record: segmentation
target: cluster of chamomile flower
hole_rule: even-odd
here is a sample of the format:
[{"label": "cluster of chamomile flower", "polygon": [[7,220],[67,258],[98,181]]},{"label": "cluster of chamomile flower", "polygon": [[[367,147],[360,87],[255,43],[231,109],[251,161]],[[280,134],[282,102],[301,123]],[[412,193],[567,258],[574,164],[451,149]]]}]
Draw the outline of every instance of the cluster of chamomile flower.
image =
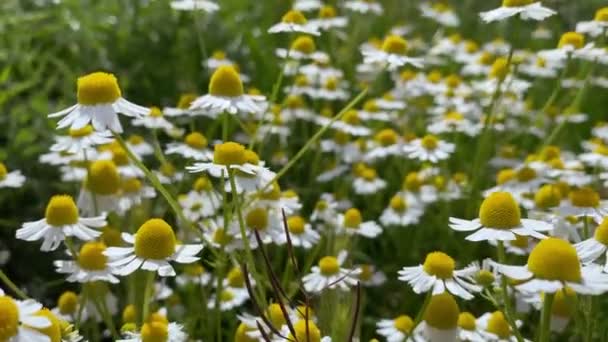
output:
[{"label": "cluster of chamomile flower", "polygon": [[[608,89],[608,80],[592,68],[608,65],[608,51],[603,44],[608,28],[608,6],[597,10],[596,16],[558,37],[541,25],[530,36],[542,42],[558,41],[554,49],[518,49],[504,37],[482,43],[451,32],[461,24],[457,11],[445,2],[422,2],[416,7],[424,21],[441,28],[431,41],[419,38],[416,25],[394,25],[382,39],[373,38],[354,46],[361,63],[346,71],[321,41],[328,36],[343,40],[357,18],[383,15],[386,11],[379,0],[346,0],[338,8],[318,0],[299,0],[265,33],[288,36],[290,44],[273,52],[281,63],[280,75],[270,96],[249,85],[257,70],[248,75],[219,48],[203,64],[210,76],[207,94],[184,94],[174,107],[140,106],[124,98],[116,75],[97,71],[77,78],[76,104],[48,116],[57,120],[58,136],[38,161],[58,170],[61,181],[78,188],[78,194],[57,194],[49,198],[42,218],[24,223],[15,231],[15,238],[40,244],[40,252],[61,255],[52,265],[79,290],[63,291],[52,309],[45,308],[9,281],[4,282],[19,300],[0,291],[0,341],[75,342],[83,339],[152,342],[186,342],[202,336],[223,340],[226,326],[234,327],[234,342],[291,341],[331,342],[333,333],[313,304],[333,300],[356,289],[379,288],[394,279],[408,284],[414,293],[425,296],[419,309],[376,322],[375,334],[389,341],[524,341],[523,328],[537,328],[540,341],[549,341],[551,332],[562,333],[579,312],[592,310],[595,296],[608,292],[608,205],[601,193],[608,185],[608,123],[595,123],[589,140],[578,141],[582,154],[558,147],[556,140],[565,129],[592,122],[592,115],[582,112],[582,101],[589,88]],[[400,237],[439,219],[449,237],[473,245],[490,244],[493,257],[459,266],[457,258],[441,251],[429,252],[418,266],[404,266],[396,275],[371,262],[375,253],[361,247]],[[524,27],[551,17],[557,12],[534,0],[503,0],[501,7],[479,14],[484,23],[503,21]],[[219,12],[220,6],[211,0],[175,0],[170,2],[173,10]],[[19,170],[10,171],[0,162],[0,188],[20,188],[26,180]],[[535,89],[543,82],[556,82],[554,93],[544,102],[534,101]],[[475,298],[485,300],[495,308],[484,313],[460,310]],[[308,152],[314,156],[301,174],[284,176]],[[496,175],[494,187],[483,189],[484,170]],[[470,212],[455,216],[453,204],[465,200]],[[524,320],[533,311],[542,311],[537,326]],[[353,91],[363,83],[377,90],[371,94]],[[532,152],[519,142],[541,140]],[[378,91],[376,81],[383,78],[391,85]]]}]

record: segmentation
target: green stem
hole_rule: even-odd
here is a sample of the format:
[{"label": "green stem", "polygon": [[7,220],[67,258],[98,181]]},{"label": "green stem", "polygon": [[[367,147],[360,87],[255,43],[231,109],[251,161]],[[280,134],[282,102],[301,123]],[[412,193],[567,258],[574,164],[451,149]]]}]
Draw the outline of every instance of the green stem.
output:
[{"label": "green stem", "polygon": [[414,332],[416,328],[422,321],[424,317],[424,314],[428,305],[430,302],[433,295],[432,294],[433,290],[429,290],[427,293],[424,301],[421,308],[417,314],[413,323],[412,327],[410,331]]},{"label": "green stem", "polygon": [[229,131],[230,115],[229,113],[225,112],[222,116],[222,140],[223,142],[227,142],[228,140]]},{"label": "green stem", "polygon": [[7,275],[1,270],[0,271],[0,280],[19,297],[22,299],[28,299],[28,296],[17,287],[15,283],[13,283]]},{"label": "green stem", "polygon": [[142,313],[141,320],[142,324],[148,319],[150,306],[150,300],[152,299],[153,293],[154,284],[156,272],[152,271],[146,271],[146,278],[144,291],[144,295],[142,309]]},{"label": "green stem", "polygon": [[543,300],[543,306],[541,314],[541,321],[539,342],[547,342],[550,340],[550,336],[551,330],[550,332],[551,314],[552,306],[555,294],[551,293],[545,293]]},{"label": "green stem", "polygon": [[[524,340],[521,334],[513,317],[513,313],[511,305],[511,299],[509,295],[508,290],[507,277],[503,275],[501,278],[501,289],[503,294],[504,312],[505,317],[510,325],[512,330],[516,337],[518,342],[523,342]],[[506,256],[505,249],[503,241],[498,241],[497,247],[497,251],[499,263],[504,264],[506,260]]]},{"label": "green stem", "polygon": [[107,309],[107,307],[105,301],[101,298],[95,297],[94,299],[93,297],[93,302],[98,312],[99,312],[107,327],[110,331],[114,339],[119,339],[119,337],[114,325],[113,320]]}]

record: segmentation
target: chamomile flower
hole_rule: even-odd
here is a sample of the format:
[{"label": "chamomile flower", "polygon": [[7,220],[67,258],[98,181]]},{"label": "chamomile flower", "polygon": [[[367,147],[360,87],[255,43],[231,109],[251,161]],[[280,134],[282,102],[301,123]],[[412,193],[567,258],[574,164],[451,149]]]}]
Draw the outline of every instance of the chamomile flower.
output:
[{"label": "chamomile flower", "polygon": [[316,28],[316,27],[308,23],[306,18],[300,11],[296,10],[290,10],[283,16],[281,22],[272,26],[268,31],[268,33],[278,33],[282,32],[293,33],[302,33],[314,35],[320,35],[320,32]]},{"label": "chamomile flower", "polygon": [[[593,237],[578,243],[573,246],[576,248],[577,253],[583,264],[588,264],[594,262],[608,251],[608,219],[604,218],[600,224],[595,230]],[[605,262],[604,271],[608,274],[608,257]]]},{"label": "chamomile flower", "polygon": [[484,342],[485,340],[477,323],[475,316],[469,312],[461,312],[458,317],[459,337],[460,341],[479,342]]},{"label": "chamomile flower", "polygon": [[173,142],[168,144],[165,153],[168,154],[177,154],[189,159],[193,159],[197,161],[208,161],[213,159],[213,155],[211,151],[208,147],[208,140],[202,133],[194,131],[186,135],[183,142]]},{"label": "chamomile flower", "polygon": [[147,115],[143,116],[133,119],[131,123],[135,126],[141,126],[145,127],[149,129],[159,129],[170,130],[174,128],[173,124],[166,120],[160,108],[156,107],[151,107],[149,112]]},{"label": "chamomile flower", "polygon": [[326,256],[320,259],[317,266],[313,266],[310,273],[304,276],[302,279],[306,291],[314,293],[319,293],[326,289],[338,289],[346,291],[357,283],[357,279],[356,277],[359,271],[341,267],[347,258],[347,254],[345,251],[341,251],[337,257],[331,256]]},{"label": "chamomile flower", "polygon": [[372,49],[366,48],[361,51],[364,57],[364,64],[379,64],[391,71],[395,70],[408,64],[420,68],[424,66],[423,60],[420,58],[407,57],[408,46],[406,40],[398,36],[392,35],[386,37],[380,49]]},{"label": "chamomile flower", "polygon": [[375,169],[366,167],[365,169],[361,170],[355,178],[353,182],[353,189],[356,194],[365,195],[375,194],[379,191],[385,188],[387,184],[383,179],[379,178]]},{"label": "chamomile flower", "polygon": [[506,241],[515,240],[518,235],[534,237],[540,239],[547,237],[539,232],[551,231],[553,227],[551,224],[541,221],[529,219],[522,219],[520,209],[518,204],[510,193],[506,192],[496,192],[489,195],[482,203],[479,210],[479,218],[472,220],[467,220],[450,217],[450,226],[453,230],[466,232],[475,231],[464,239],[471,241],[482,241],[489,240]]},{"label": "chamomile flower", "polygon": [[501,21],[517,15],[524,20],[530,20],[541,21],[557,13],[553,10],[542,6],[540,1],[532,0],[502,0],[502,6],[490,11],[480,13],[481,18],[485,22]]},{"label": "chamomile flower", "polygon": [[587,186],[570,189],[567,196],[555,210],[558,213],[563,216],[588,216],[594,218],[599,221],[605,216],[608,215],[608,203],[604,200],[601,199],[599,193],[592,188]]},{"label": "chamomile flower", "polygon": [[422,3],[420,6],[420,11],[422,12],[422,16],[433,20],[444,26],[451,27],[457,27],[460,23],[460,21],[454,10],[444,3],[439,2],[431,6],[427,3]]},{"label": "chamomile flower", "polygon": [[337,16],[336,10],[333,6],[325,5],[320,8],[318,18],[309,21],[309,24],[317,29],[327,31],[335,28],[339,28],[346,27],[348,20],[346,17]]},{"label": "chamomile flower", "polygon": [[[287,226],[289,233],[290,243],[294,246],[309,249],[317,245],[320,239],[319,233],[312,229],[311,225],[305,221],[303,217],[295,215],[297,216],[291,216],[287,218]],[[276,243],[281,245],[287,243],[287,235],[284,233],[276,235]]]},{"label": "chamomile flower", "polygon": [[50,150],[56,152],[79,153],[86,149],[90,149],[96,146],[111,143],[113,140],[111,131],[105,131],[101,132],[95,131],[91,125],[87,125],[79,129],[70,129],[68,135],[64,136],[56,136],[56,142],[51,146]]},{"label": "chamomile flower", "polygon": [[[286,324],[282,326],[281,331],[281,336],[287,336],[287,340],[305,341],[314,342],[332,342],[332,338],[329,336],[322,336],[321,332],[313,320],[300,319],[293,324],[293,328],[295,333],[295,337],[290,331],[290,330]],[[274,342],[280,342],[285,341],[285,338],[279,337],[271,341]]]},{"label": "chamomile flower", "polygon": [[100,160],[106,159],[106,156],[113,161],[115,165],[120,176],[128,178],[140,178],[145,176],[144,172],[132,162],[128,155],[127,151],[120,146],[112,146],[108,154],[103,156],[100,156]]},{"label": "chamomile flower", "polygon": [[118,203],[118,213],[125,213],[133,207],[141,204],[144,199],[154,198],[156,196],[156,192],[153,187],[147,185],[140,180],[136,178],[132,178],[128,179],[125,179],[122,181],[120,197]]},{"label": "chamomile flower", "polygon": [[71,196],[67,195],[55,195],[48,202],[45,213],[45,218],[37,221],[27,222],[23,224],[21,228],[16,231],[16,238],[28,241],[44,240],[40,250],[45,251],[51,251],[57,249],[61,243],[67,237],[76,237],[84,241],[92,240],[101,235],[101,233],[98,229],[106,225],[105,215],[96,217],[86,218],[80,217],[76,204]]},{"label": "chamomile flower", "polygon": [[608,7],[602,7],[596,11],[594,19],[591,21],[587,21],[579,22],[576,27],[576,31],[582,33],[587,34],[593,37],[599,36],[608,30]]},{"label": "chamomile flower", "polygon": [[369,264],[362,264],[360,265],[356,265],[355,267],[359,272],[357,276],[362,286],[371,287],[377,287],[382,285],[386,282],[387,278],[384,272],[383,272],[373,265]]},{"label": "chamomile flower", "polygon": [[371,13],[377,15],[381,15],[383,12],[383,8],[381,4],[375,0],[349,0],[344,2],[344,7],[349,10],[363,14]]},{"label": "chamomile flower", "polygon": [[115,163],[110,160],[99,160],[92,163],[89,167],[86,179],[85,184],[81,190],[78,200],[78,207],[86,214],[96,214],[100,212],[109,212],[117,210],[117,201],[121,185],[121,179]]},{"label": "chamomile flower", "polygon": [[205,286],[205,285],[209,284],[212,279],[212,275],[204,268],[202,264],[198,263],[193,263],[184,266],[183,272],[179,274],[176,278],[176,283],[181,286],[187,286],[188,284],[192,284]]},{"label": "chamomile flower", "polygon": [[417,202],[410,203],[403,197],[399,195],[396,195],[391,198],[389,205],[382,213],[379,219],[383,226],[401,226],[403,227],[419,223],[421,217],[424,213],[424,208]]},{"label": "chamomile flower", "polygon": [[422,333],[425,338],[431,342],[453,342],[457,341],[459,332],[458,321],[460,314],[460,309],[454,297],[445,291],[444,293],[433,295],[429,301],[425,311],[423,314]]},{"label": "chamomile flower", "polygon": [[[249,298],[247,290],[236,290],[232,288],[228,287],[223,289],[219,295],[219,303],[221,311],[228,311],[240,306],[244,304]],[[211,295],[207,304],[209,309],[213,309],[216,307],[216,303],[218,296],[217,292],[216,294]]]},{"label": "chamomile flower", "polygon": [[603,273],[601,267],[597,265],[582,266],[574,246],[564,240],[557,238],[548,238],[539,242],[530,254],[526,266],[515,266],[493,263],[497,271],[512,279],[521,280],[514,288],[525,293],[554,293],[565,288],[569,287],[577,293],[597,295],[608,291],[608,274]]},{"label": "chamomile flower", "polygon": [[[60,333],[57,327],[46,314],[41,314],[42,308],[41,304],[31,299],[20,301],[0,293],[0,313],[2,313],[2,320],[0,323],[0,340],[10,342],[19,342],[23,341],[34,342],[52,342],[59,341],[60,337]],[[50,336],[44,333],[47,330],[55,332],[54,336],[55,340],[51,340]]]},{"label": "chamomile flower", "polygon": [[155,218],[149,220],[142,224],[134,235],[123,233],[122,237],[125,242],[132,245],[132,247],[109,247],[103,253],[110,258],[109,265],[114,268],[114,274],[125,276],[130,274],[141,267],[144,270],[157,272],[161,276],[174,276],[175,272],[169,261],[188,264],[197,261],[199,258],[195,256],[202,250],[203,246],[199,244],[192,244],[182,245],[177,243],[176,237],[172,227],[163,220]]},{"label": "chamomile flower", "polygon": [[207,0],[172,0],[170,4],[174,10],[186,11],[190,11],[201,10],[208,13],[212,13],[217,11],[221,8],[213,1]]},{"label": "chamomile flower", "polygon": [[225,52],[221,50],[216,50],[212,53],[211,57],[208,58],[206,62],[207,67],[211,70],[215,70],[221,66],[227,66],[234,65],[234,62],[228,58],[227,57]]},{"label": "chamomile flower", "polygon": [[328,55],[323,52],[318,51],[315,42],[310,36],[302,35],[297,37],[292,41],[288,50],[280,48],[275,51],[278,57],[297,61],[308,60],[312,60],[316,62],[325,63],[327,62],[329,58]]},{"label": "chamomile flower", "polygon": [[410,159],[416,159],[422,162],[428,161],[432,163],[436,163],[442,160],[448,159],[455,149],[455,145],[444,141],[433,135],[428,134],[422,138],[414,140],[403,146],[403,150]]},{"label": "chamomile flower", "polygon": [[112,274],[112,270],[107,263],[107,256],[103,254],[106,249],[106,245],[102,242],[88,242],[83,244],[79,252],[75,261],[56,260],[54,263],[58,273],[64,273],[69,274],[67,281],[85,283],[97,281],[104,281],[112,283],[117,283],[120,281]]},{"label": "chamomile flower", "polygon": [[[567,287],[563,289],[555,292],[551,309],[550,326],[550,330],[554,332],[561,333],[565,330],[576,313],[576,307],[574,304],[578,300],[577,295],[571,288]],[[536,294],[525,299],[530,303],[540,310],[544,302],[545,296],[542,292],[541,294]]]},{"label": "chamomile flower", "polygon": [[251,113],[253,114],[261,112],[263,108],[261,103],[266,99],[262,96],[255,96],[244,94],[243,84],[240,76],[236,69],[232,66],[220,66],[213,72],[209,85],[209,93],[201,97],[194,99],[190,106],[189,110],[209,110],[221,113],[224,112],[231,114],[244,113]]},{"label": "chamomile flower", "polygon": [[16,170],[9,172],[4,164],[0,162],[0,188],[20,188],[24,183],[26,178],[22,174],[20,170]]},{"label": "chamomile flower", "polygon": [[571,58],[576,58],[590,60],[594,60],[601,56],[603,52],[601,49],[595,48],[594,43],[585,44],[585,38],[581,33],[573,32],[565,32],[560,39],[557,48],[549,50],[545,50],[538,52],[539,56],[551,62],[560,62],[565,61]]},{"label": "chamomile flower", "polygon": [[316,203],[310,217],[311,221],[323,221],[327,223],[334,222],[336,217],[338,214],[338,203],[332,194],[326,194],[328,193],[322,195],[320,199]]},{"label": "chamomile flower", "polygon": [[405,341],[407,336],[411,335],[414,324],[413,320],[409,316],[405,315],[401,315],[393,319],[385,319],[381,320],[376,323],[376,332],[380,335],[386,338],[387,342],[400,342]]},{"label": "chamomile flower", "polygon": [[122,128],[117,114],[119,113],[131,117],[140,117],[149,113],[150,109],[136,105],[128,101],[123,98],[116,77],[112,74],[101,72],[96,72],[78,78],[77,83],[77,93],[78,103],[75,105],[61,111],[54,113],[48,115],[52,118],[59,117],[63,117],[58,124],[58,129],[69,127],[75,130],[80,129],[91,123],[95,130],[100,131],[108,130],[118,133],[122,133]]},{"label": "chamomile flower", "polygon": [[477,319],[477,324],[484,341],[502,341],[513,342],[518,341],[514,333],[510,324],[505,317],[504,313],[500,311],[496,311],[492,313],[485,313]]},{"label": "chamomile flower", "polygon": [[350,208],[342,215],[337,218],[337,225],[339,232],[344,233],[348,235],[360,235],[364,237],[370,238],[374,238],[382,233],[382,228],[374,221],[363,221],[361,213],[358,209],[354,208]]},{"label": "chamomile flower", "polygon": [[155,318],[157,319],[150,319],[142,325],[139,332],[127,330],[124,334],[125,338],[116,340],[118,342],[142,342],[153,341],[176,342],[184,342],[188,341],[188,335],[183,331],[183,327],[179,324],[172,322],[168,322],[163,316],[163,319]]},{"label": "chamomile flower", "polygon": [[440,252],[432,252],[427,255],[424,264],[418,266],[404,267],[399,273],[399,280],[407,282],[412,286],[414,292],[418,294],[425,293],[431,290],[434,295],[447,291],[466,300],[470,300],[475,296],[471,293],[480,292],[482,288],[472,283],[470,279],[476,272],[477,268],[471,265],[461,270],[455,270],[455,261],[447,254]]}]

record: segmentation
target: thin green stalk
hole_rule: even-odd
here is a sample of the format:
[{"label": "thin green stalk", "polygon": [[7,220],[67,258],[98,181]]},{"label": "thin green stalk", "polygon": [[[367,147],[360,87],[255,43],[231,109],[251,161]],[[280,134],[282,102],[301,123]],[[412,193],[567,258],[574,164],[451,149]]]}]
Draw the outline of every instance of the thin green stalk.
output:
[{"label": "thin green stalk", "polygon": [[95,307],[102,317],[107,327],[110,331],[114,339],[119,339],[119,336],[115,328],[112,317],[110,315],[104,300],[100,298],[93,298],[93,302]]},{"label": "thin green stalk", "polygon": [[541,321],[539,342],[547,342],[550,340],[550,336],[551,330],[550,331],[551,316],[551,312],[555,294],[551,293],[545,293],[543,300],[543,306],[541,314]]},{"label": "thin green stalk", "polygon": [[225,112],[222,116],[222,140],[223,142],[227,142],[228,140],[229,131],[230,115],[229,113]]},{"label": "thin green stalk", "polygon": [[[523,342],[524,340],[513,317],[513,311],[511,305],[511,300],[508,291],[507,277],[503,276],[501,278],[501,289],[503,294],[504,312],[505,317],[510,325],[512,330],[516,337],[518,342]],[[498,241],[497,247],[497,251],[499,263],[504,264],[506,260],[505,248],[503,241]]]},{"label": "thin green stalk", "polygon": [[418,312],[413,323],[412,327],[410,331],[414,332],[416,328],[422,321],[424,317],[424,314],[428,305],[430,302],[433,295],[432,294],[433,290],[429,290],[427,293],[424,301],[421,308]]},{"label": "thin green stalk", "polygon": [[151,298],[153,295],[153,291],[156,272],[152,271],[146,271],[146,276],[144,292],[144,296],[143,300],[141,322],[143,323],[147,320],[149,316],[150,302]]},{"label": "thin green stalk", "polygon": [[1,270],[0,271],[0,280],[19,297],[22,299],[28,299],[28,296],[16,286],[16,284],[12,282],[8,276]]}]

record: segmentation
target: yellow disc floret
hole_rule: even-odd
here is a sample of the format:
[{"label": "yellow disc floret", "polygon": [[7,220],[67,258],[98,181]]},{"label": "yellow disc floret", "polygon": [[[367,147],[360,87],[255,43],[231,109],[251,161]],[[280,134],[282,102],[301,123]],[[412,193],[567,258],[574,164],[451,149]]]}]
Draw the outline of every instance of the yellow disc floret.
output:
[{"label": "yellow disc floret", "polygon": [[148,322],[144,323],[141,329],[141,342],[167,342],[169,334],[168,331],[168,324],[161,322],[157,321]]},{"label": "yellow disc floret", "polygon": [[304,54],[311,54],[316,51],[316,46],[313,39],[311,37],[307,36],[298,36],[291,44],[290,49]]},{"label": "yellow disc floret", "polygon": [[579,282],[581,279],[581,265],[575,249],[569,242],[558,238],[550,238],[540,241],[531,252],[528,259],[528,269],[538,278],[548,280],[555,280],[567,282]]},{"label": "yellow disc floret", "polygon": [[9,339],[17,334],[19,326],[19,309],[16,302],[11,298],[7,296],[0,296],[0,341],[8,341]]},{"label": "yellow disc floret", "polygon": [[605,7],[598,9],[595,14],[594,19],[595,21],[604,22],[608,22],[608,7]]},{"label": "yellow disc floret", "polygon": [[222,165],[243,165],[246,161],[246,150],[244,146],[238,143],[234,142],[228,142],[224,143],[215,145],[214,150],[214,163]]},{"label": "yellow disc floret", "polygon": [[86,183],[87,188],[92,192],[101,195],[111,195],[117,193],[120,188],[120,178],[115,162],[108,160],[99,160],[92,163],[89,168]]},{"label": "yellow disc floret", "polygon": [[297,24],[301,25],[306,24],[307,21],[305,16],[300,11],[296,10],[289,10],[282,18],[282,22],[285,23]]},{"label": "yellow disc floret", "polygon": [[403,213],[406,209],[407,211],[407,204],[405,200],[402,196],[396,195],[391,198],[389,206],[396,212]]},{"label": "yellow disc floret", "polygon": [[287,219],[287,225],[290,233],[298,235],[303,234],[305,230],[306,222],[301,216],[292,216]]},{"label": "yellow disc floret", "polygon": [[211,95],[223,97],[237,97],[243,95],[244,91],[242,81],[238,72],[233,66],[223,65],[216,69],[211,78],[209,85],[209,92]]},{"label": "yellow disc floret", "polygon": [[321,274],[326,275],[328,276],[337,274],[339,272],[340,266],[337,258],[332,256],[326,256],[322,258],[321,258],[318,264]]},{"label": "yellow disc floret", "polygon": [[206,147],[207,147],[208,143],[207,138],[202,134],[198,132],[193,132],[191,133],[190,133],[185,137],[184,142],[190,147],[196,149],[202,149]]},{"label": "yellow disc floret", "polygon": [[608,218],[604,218],[601,223],[596,229],[594,235],[594,239],[599,242],[607,246],[608,246]]},{"label": "yellow disc floret", "polygon": [[93,271],[104,270],[106,267],[107,257],[102,253],[106,250],[106,245],[102,242],[86,242],[81,248],[78,257],[78,263],[81,268],[85,270]]},{"label": "yellow disc floret", "polygon": [[139,257],[146,259],[160,260],[165,259],[174,254],[176,246],[176,238],[173,229],[168,223],[161,219],[153,218],[145,222],[138,230],[135,236],[135,245],[134,243],[135,254]]},{"label": "yellow disc floret", "polygon": [[446,254],[442,252],[432,252],[427,255],[424,263],[423,268],[426,273],[430,275],[435,276],[441,279],[448,279],[452,278],[455,266],[455,262],[453,258]]},{"label": "yellow disc floret", "polygon": [[474,315],[473,315],[469,312],[461,312],[458,318],[458,325],[461,329],[470,331],[474,331],[476,328],[476,319]]},{"label": "yellow disc floret", "polygon": [[585,37],[581,34],[577,32],[567,32],[562,35],[558,44],[558,47],[561,48],[568,46],[570,46],[576,49],[579,49],[583,47],[585,43]]},{"label": "yellow disc floret", "polygon": [[80,138],[88,136],[94,131],[92,126],[90,125],[85,125],[84,127],[77,129],[70,129],[69,131],[69,135],[73,138]]},{"label": "yellow disc floret", "polygon": [[123,323],[133,323],[136,321],[138,312],[136,306],[132,304],[128,304],[123,310],[122,315],[122,319]]},{"label": "yellow disc floret", "polygon": [[55,195],[50,200],[46,207],[45,216],[46,221],[49,225],[56,226],[72,225],[77,223],[79,218],[78,209],[72,197],[68,195]]},{"label": "yellow disc floret", "polygon": [[395,328],[399,331],[403,333],[408,334],[410,333],[412,328],[413,328],[413,321],[409,316],[405,315],[401,315],[394,319],[393,324]]},{"label": "yellow disc floret", "polygon": [[430,326],[442,330],[450,330],[456,328],[457,326],[460,310],[453,296],[446,292],[442,294],[432,296],[424,314],[424,321]]},{"label": "yellow disc floret", "polygon": [[295,333],[296,337],[289,333],[288,340],[302,341],[313,342],[321,342],[321,333],[319,329],[316,325],[312,320],[298,320],[293,326]]},{"label": "yellow disc floret", "polygon": [[250,337],[249,334],[251,332],[256,331],[258,330],[254,328],[249,326],[244,323],[241,322],[237,329],[235,333],[234,340],[234,342],[256,342],[259,340],[256,338]]},{"label": "yellow disc floret", "polygon": [[516,7],[527,6],[538,0],[503,0],[503,2],[502,6],[505,7]]},{"label": "yellow disc floret", "polygon": [[502,339],[508,339],[511,335],[511,330],[510,326],[508,322],[505,318],[503,313],[500,311],[496,311],[491,314],[489,319],[487,323],[487,327],[486,330],[491,333],[498,336]]},{"label": "yellow disc floret", "polygon": [[510,193],[506,192],[494,192],[487,197],[482,203],[479,210],[479,217],[482,225],[489,228],[504,229],[509,229],[519,226],[521,221],[521,212],[518,204]]},{"label": "yellow disc floret", "polygon": [[509,71],[509,63],[508,59],[503,57],[499,57],[494,61],[490,70],[490,77],[494,78],[503,79],[508,75]]},{"label": "yellow disc floret", "polygon": [[46,318],[50,321],[51,324],[48,327],[39,329],[34,329],[50,338],[50,342],[62,342],[61,333],[61,324],[59,319],[48,309],[45,308],[38,311],[34,316],[38,316]]},{"label": "yellow disc floret", "polygon": [[399,36],[395,35],[389,35],[384,40],[382,45],[382,49],[384,52],[392,54],[405,55],[407,50],[407,44],[406,40]]},{"label": "yellow disc floret", "polygon": [[241,269],[237,267],[233,267],[229,272],[227,276],[228,283],[231,287],[240,288],[244,287],[245,285],[245,280],[244,275],[241,270]]},{"label": "yellow disc floret", "polygon": [[0,162],[0,181],[5,179],[8,173],[8,171],[6,167],[3,163]]},{"label": "yellow disc floret", "polygon": [[438,147],[439,143],[439,139],[436,136],[432,135],[426,135],[422,138],[421,142],[421,146],[426,149],[429,150],[434,150]]},{"label": "yellow disc floret", "polygon": [[267,209],[260,207],[252,209],[248,212],[245,219],[246,225],[252,229],[259,230],[264,230],[268,227],[269,221],[268,213]]},{"label": "yellow disc floret", "polygon": [[568,196],[573,206],[580,207],[595,208],[599,206],[600,200],[600,196],[596,191],[589,187],[582,187],[577,189],[571,190]]},{"label": "yellow disc floret", "polygon": [[274,303],[268,306],[267,312],[267,316],[270,320],[273,326],[280,329],[286,322],[286,320],[281,309],[281,305]]},{"label": "yellow disc floret", "polygon": [[356,229],[358,229],[360,225],[362,222],[362,217],[361,213],[358,209],[354,208],[351,208],[346,211],[344,215],[344,224],[345,228]]},{"label": "yellow disc floret", "polygon": [[567,318],[571,317],[576,311],[576,305],[577,297],[576,292],[569,287],[565,287],[555,293],[555,295],[552,307],[552,314],[556,316]]},{"label": "yellow disc floret", "polygon": [[70,315],[76,313],[78,305],[78,296],[75,292],[71,291],[65,291],[59,297],[57,305],[61,314],[66,315]]},{"label": "yellow disc floret", "polygon": [[84,105],[90,105],[109,104],[113,103],[121,97],[121,91],[119,87],[117,79],[113,74],[102,72],[95,72],[78,78],[77,83],[77,93],[78,103]]},{"label": "yellow disc floret", "polygon": [[384,147],[393,145],[397,143],[398,141],[398,136],[396,132],[392,129],[388,128],[390,129],[384,129],[379,132],[375,135],[375,139],[380,145]]},{"label": "yellow disc floret", "polygon": [[559,205],[561,201],[562,197],[560,189],[556,185],[550,184],[546,184],[539,189],[536,193],[534,197],[535,204],[538,208],[543,209],[547,209],[555,207]]}]

